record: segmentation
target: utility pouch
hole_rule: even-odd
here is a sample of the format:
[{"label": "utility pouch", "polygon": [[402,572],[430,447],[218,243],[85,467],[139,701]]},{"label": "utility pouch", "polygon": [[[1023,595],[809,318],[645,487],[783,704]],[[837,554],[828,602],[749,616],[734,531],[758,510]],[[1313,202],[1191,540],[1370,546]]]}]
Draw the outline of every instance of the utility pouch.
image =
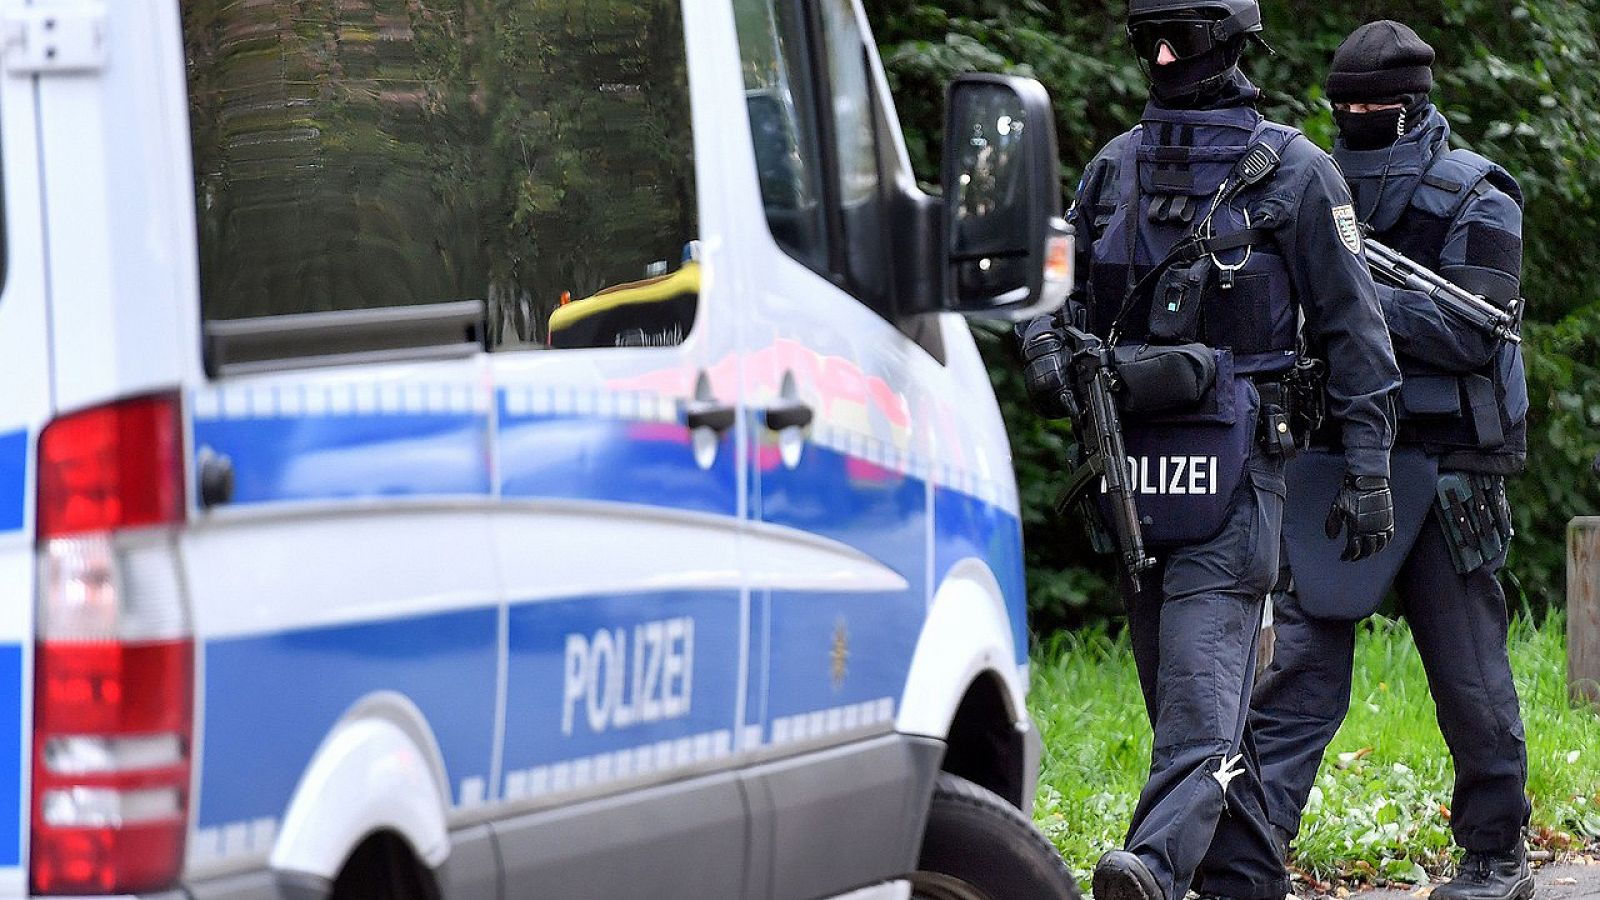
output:
[{"label": "utility pouch", "polygon": [[1293,426],[1293,409],[1294,397],[1288,385],[1282,382],[1258,382],[1257,387],[1261,403],[1259,421],[1258,438],[1269,457],[1288,459],[1296,455],[1298,447]]},{"label": "utility pouch", "polygon": [[1130,478],[1138,492],[1137,502],[1147,544],[1172,546],[1198,543],[1214,537],[1226,521],[1229,504],[1243,479],[1257,428],[1255,385],[1247,378],[1234,378],[1229,364],[1226,378],[1219,376],[1214,392],[1216,411],[1210,415],[1175,416],[1153,421],[1123,422]]},{"label": "utility pouch", "polygon": [[1215,385],[1217,378],[1216,352],[1212,348],[1193,343],[1174,346],[1153,346],[1119,347],[1113,353],[1119,387],[1119,405],[1126,415],[1141,417],[1196,410]]},{"label": "utility pouch", "polygon": [[1459,574],[1468,574],[1498,559],[1505,550],[1514,534],[1511,524],[1509,506],[1502,477],[1462,472],[1445,472],[1440,475],[1437,492],[1438,514],[1444,527],[1454,566]]},{"label": "utility pouch", "polygon": [[1149,316],[1149,334],[1151,342],[1161,344],[1182,344],[1195,341],[1199,338],[1201,314],[1205,295],[1216,270],[1207,256],[1187,265],[1175,265],[1165,270],[1157,281],[1152,295]]},{"label": "utility pouch", "polygon": [[1479,449],[1493,451],[1505,446],[1505,436],[1500,417],[1500,405],[1492,380],[1481,376],[1471,375],[1462,378],[1462,384],[1472,419],[1472,430]]}]

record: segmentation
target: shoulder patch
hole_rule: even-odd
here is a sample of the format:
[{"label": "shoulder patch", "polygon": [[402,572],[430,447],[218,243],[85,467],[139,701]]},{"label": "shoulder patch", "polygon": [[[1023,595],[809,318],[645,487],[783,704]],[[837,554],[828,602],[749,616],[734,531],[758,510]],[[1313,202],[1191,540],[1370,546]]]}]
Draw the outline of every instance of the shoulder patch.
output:
[{"label": "shoulder patch", "polygon": [[1347,204],[1333,207],[1332,213],[1336,228],[1341,239],[1346,248],[1353,254],[1360,255],[1364,246],[1361,229],[1353,205]]}]

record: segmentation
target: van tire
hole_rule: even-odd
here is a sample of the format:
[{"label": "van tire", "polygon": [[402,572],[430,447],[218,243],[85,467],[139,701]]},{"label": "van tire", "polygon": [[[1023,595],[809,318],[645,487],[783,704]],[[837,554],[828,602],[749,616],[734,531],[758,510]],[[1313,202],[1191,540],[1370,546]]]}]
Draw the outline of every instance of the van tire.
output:
[{"label": "van tire", "polygon": [[913,899],[930,900],[1080,900],[1077,886],[1059,851],[1040,834],[1024,814],[987,789],[947,772],[938,774],[917,870],[910,877]]}]

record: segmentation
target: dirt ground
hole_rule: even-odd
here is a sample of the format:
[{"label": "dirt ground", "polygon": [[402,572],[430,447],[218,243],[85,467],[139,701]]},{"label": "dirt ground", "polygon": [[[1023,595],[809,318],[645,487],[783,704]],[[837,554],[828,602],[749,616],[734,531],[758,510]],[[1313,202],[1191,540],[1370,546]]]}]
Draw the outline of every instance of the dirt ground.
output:
[{"label": "dirt ground", "polygon": [[[1534,900],[1600,900],[1600,858],[1579,858],[1571,861],[1544,865],[1536,870],[1537,887]],[[1435,886],[1429,885],[1407,890],[1390,889],[1349,892],[1341,891],[1335,896],[1352,900],[1422,900],[1430,895]]]}]

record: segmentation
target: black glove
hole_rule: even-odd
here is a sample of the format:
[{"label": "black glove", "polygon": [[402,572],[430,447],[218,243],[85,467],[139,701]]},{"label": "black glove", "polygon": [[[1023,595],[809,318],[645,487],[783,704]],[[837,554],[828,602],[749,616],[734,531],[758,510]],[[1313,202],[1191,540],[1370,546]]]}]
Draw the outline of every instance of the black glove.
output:
[{"label": "black glove", "polygon": [[1334,502],[1324,526],[1328,539],[1337,539],[1341,531],[1348,528],[1347,546],[1341,556],[1342,561],[1351,562],[1363,560],[1380,552],[1392,539],[1395,531],[1392,497],[1388,478],[1377,476],[1346,476],[1345,482]]},{"label": "black glove", "polygon": [[1030,333],[1023,342],[1024,378],[1029,397],[1036,411],[1046,419],[1079,418],[1080,409],[1072,389],[1070,369],[1071,359],[1061,335],[1052,329],[1030,325]]}]

